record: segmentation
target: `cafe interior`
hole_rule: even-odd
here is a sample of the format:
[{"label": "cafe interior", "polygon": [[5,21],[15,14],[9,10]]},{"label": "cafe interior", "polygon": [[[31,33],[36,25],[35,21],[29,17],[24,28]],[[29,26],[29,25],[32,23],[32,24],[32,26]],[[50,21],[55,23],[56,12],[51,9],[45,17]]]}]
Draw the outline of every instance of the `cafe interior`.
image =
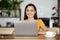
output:
[{"label": "cafe interior", "polygon": [[[0,0],[0,40],[60,40],[60,0]],[[34,4],[36,6],[37,12],[37,18],[42,20],[43,21],[45,25],[49,30],[45,32],[45,35],[44,32],[43,33],[41,28],[40,32],[42,32],[42,34],[39,34],[37,28],[37,23],[33,21],[31,22],[21,22],[21,20],[24,20],[24,13],[26,5],[30,4],[30,3]]]}]

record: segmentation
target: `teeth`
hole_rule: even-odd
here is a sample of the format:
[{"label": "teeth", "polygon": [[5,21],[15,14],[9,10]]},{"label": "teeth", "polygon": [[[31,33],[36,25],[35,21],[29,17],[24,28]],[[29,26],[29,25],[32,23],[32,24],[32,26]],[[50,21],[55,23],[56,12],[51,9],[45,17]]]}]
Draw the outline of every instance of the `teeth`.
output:
[{"label": "teeth", "polygon": [[27,15],[31,15],[33,14],[29,14]]}]

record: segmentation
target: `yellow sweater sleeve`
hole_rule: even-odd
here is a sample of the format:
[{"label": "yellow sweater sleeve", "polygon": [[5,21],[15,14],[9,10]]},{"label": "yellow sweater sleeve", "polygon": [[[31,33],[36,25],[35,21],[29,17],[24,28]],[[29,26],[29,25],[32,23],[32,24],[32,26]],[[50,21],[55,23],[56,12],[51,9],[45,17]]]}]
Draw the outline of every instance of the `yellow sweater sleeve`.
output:
[{"label": "yellow sweater sleeve", "polygon": [[44,27],[45,26],[44,22],[40,19],[37,20],[38,24],[38,31],[40,31],[41,27]]}]

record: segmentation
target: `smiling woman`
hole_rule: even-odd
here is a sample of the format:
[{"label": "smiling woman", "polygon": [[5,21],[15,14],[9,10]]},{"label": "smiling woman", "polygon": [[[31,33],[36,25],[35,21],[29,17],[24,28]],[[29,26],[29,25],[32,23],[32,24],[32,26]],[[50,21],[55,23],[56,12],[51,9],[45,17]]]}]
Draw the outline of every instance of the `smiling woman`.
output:
[{"label": "smiling woman", "polygon": [[24,19],[26,19],[34,17],[34,19],[37,19],[37,12],[36,7],[32,4],[28,4],[25,9],[25,14]]},{"label": "smiling woman", "polygon": [[25,8],[25,10],[24,15],[25,13],[24,17],[24,21],[36,21],[38,25],[37,28],[38,26],[38,32],[41,34],[44,34],[44,32],[42,32],[40,33],[40,29],[44,30],[42,31],[47,31],[48,30],[47,26],[46,28],[44,22],[40,19],[37,18],[37,11],[35,5],[30,3],[31,4],[28,4]]}]

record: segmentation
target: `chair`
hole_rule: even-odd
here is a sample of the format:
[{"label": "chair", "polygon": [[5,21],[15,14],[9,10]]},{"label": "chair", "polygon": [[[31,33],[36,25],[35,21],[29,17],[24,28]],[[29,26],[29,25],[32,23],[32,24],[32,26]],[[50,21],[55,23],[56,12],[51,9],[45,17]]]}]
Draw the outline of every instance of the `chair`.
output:
[{"label": "chair", "polygon": [[49,23],[50,19],[48,18],[40,18],[38,19],[42,19],[42,20],[45,24],[48,28],[49,27]]}]

